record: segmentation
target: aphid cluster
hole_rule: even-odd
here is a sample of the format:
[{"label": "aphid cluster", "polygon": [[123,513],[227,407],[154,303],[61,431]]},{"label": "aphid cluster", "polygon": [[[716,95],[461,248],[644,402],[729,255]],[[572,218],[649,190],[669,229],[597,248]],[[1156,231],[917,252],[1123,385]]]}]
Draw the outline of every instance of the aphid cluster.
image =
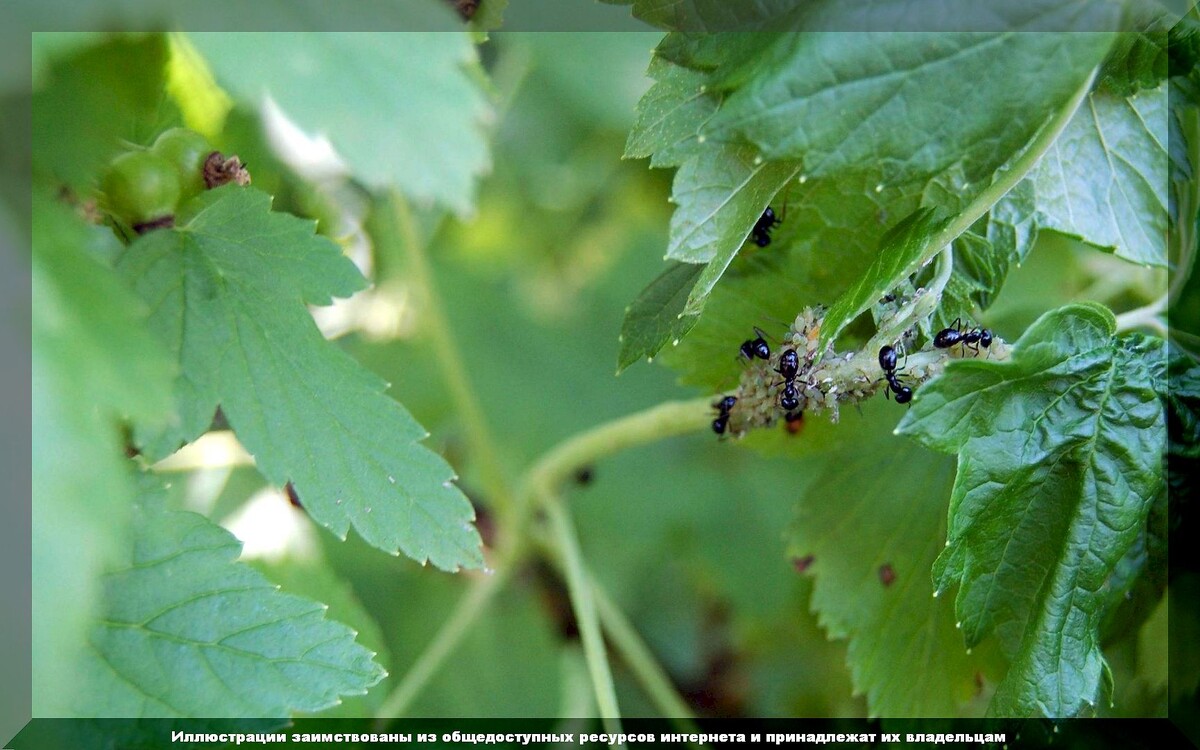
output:
[{"label": "aphid cluster", "polygon": [[[747,362],[734,395],[726,396],[713,405],[718,414],[712,425],[717,434],[741,435],[751,428],[769,426],[782,418],[798,431],[803,415],[825,412],[836,422],[842,404],[858,404],[882,390],[901,405],[911,402],[919,385],[940,373],[948,361],[957,357],[980,356],[981,349],[1000,359],[1008,357],[1008,347],[984,328],[965,329],[960,320],[940,331],[922,348],[916,348],[917,333],[913,323],[913,305],[922,300],[921,289],[876,320],[878,333],[861,351],[837,352],[829,344],[823,352],[819,350],[820,330],[825,314],[824,308],[808,308],[799,314],[774,351],[762,329],[754,328],[755,337],[742,342],[737,353]],[[899,350],[907,351],[901,367]]]}]

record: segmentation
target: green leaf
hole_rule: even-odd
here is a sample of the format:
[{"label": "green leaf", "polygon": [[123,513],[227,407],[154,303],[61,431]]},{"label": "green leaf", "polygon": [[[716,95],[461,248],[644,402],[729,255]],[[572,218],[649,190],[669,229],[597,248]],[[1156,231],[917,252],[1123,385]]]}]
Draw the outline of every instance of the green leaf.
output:
[{"label": "green leaf", "polygon": [[638,158],[651,157],[651,167],[678,166],[698,150],[697,138],[702,125],[717,110],[718,100],[707,90],[709,75],[668,63],[664,58],[657,56],[651,60],[648,75],[656,81],[637,104],[637,120],[630,132],[625,151],[624,158]]},{"label": "green leaf", "polygon": [[85,644],[88,623],[99,603],[99,576],[103,567],[114,560],[125,545],[132,489],[118,420],[131,416],[151,422],[165,418],[170,410],[171,362],[145,326],[146,308],[108,268],[97,260],[115,241],[108,229],[87,226],[70,210],[38,192],[33,201],[31,425],[32,479],[32,605],[33,709],[40,715],[63,715],[77,685],[72,658]]},{"label": "green leaf", "polygon": [[476,178],[489,169],[490,159],[483,126],[493,115],[480,86],[477,55],[467,32],[456,33],[364,34],[244,34],[208,33],[188,35],[228,91],[243,100],[257,105],[268,94],[290,118],[310,134],[325,134],[356,176],[378,188],[394,184],[417,201],[435,201],[465,216],[473,210]]},{"label": "green leaf", "polygon": [[882,403],[870,405],[866,417],[849,417],[838,430],[855,430],[858,438],[832,455],[799,503],[791,530],[790,557],[809,562],[806,571],[815,578],[811,604],[830,637],[849,639],[848,662],[856,691],[865,693],[871,716],[958,716],[982,687],[983,673],[992,670],[985,652],[968,653],[956,628],[953,606],[948,597],[934,598],[927,572],[942,548],[945,525],[944,509],[954,477],[953,461],[894,438],[886,427],[895,420],[895,406]]},{"label": "green leaf", "polygon": [[1168,40],[1167,29],[1163,27],[1140,32],[1127,32],[1119,34],[1104,63],[1096,84],[1117,96],[1128,96],[1142,89],[1155,87],[1168,76]]},{"label": "green leaf", "polygon": [[1134,262],[1165,267],[1168,222],[1167,85],[1126,98],[1099,91],[1091,94],[1086,105],[1080,108],[1028,178],[1034,180],[1040,227],[1060,231]]},{"label": "green leaf", "polygon": [[937,450],[958,454],[958,473],[951,501],[948,543],[934,569],[939,591],[961,581],[956,608],[968,646],[994,632],[1011,665],[989,708],[998,715],[1072,716],[1097,706],[1105,667],[1098,640],[1107,579],[1144,529],[1151,504],[1161,489],[1165,428],[1159,396],[1166,375],[1162,341],[1135,336],[1116,338],[1113,314],[1096,304],[1070,305],[1043,315],[1018,341],[1009,361],[966,360],[949,364],[944,376],[923,386],[898,430]]},{"label": "green leaf", "polygon": [[890,182],[906,182],[938,174],[957,164],[972,183],[986,178],[1034,135],[1049,113],[1060,107],[1073,95],[1105,53],[1111,41],[1107,35],[1075,33],[947,33],[935,35],[891,32],[875,34],[841,34],[785,35],[761,58],[753,61],[753,77],[729,96],[703,132],[714,140],[752,143],[766,159],[802,159],[809,178],[883,164]]},{"label": "green leaf", "polygon": [[783,191],[788,202],[775,204],[776,213],[785,216],[783,223],[774,230],[770,247],[744,246],[712,293],[698,322],[679,347],[663,353],[666,362],[683,373],[684,383],[724,389],[741,368],[735,357],[738,345],[756,325],[777,337],[805,306],[830,304],[861,275],[877,256],[880,241],[893,218],[907,215],[917,208],[922,186],[887,186],[878,192],[879,173],[863,173],[794,183]]},{"label": "green leaf", "polygon": [[242,546],[231,534],[197,514],[167,510],[159,497],[146,496],[135,508],[133,547],[124,565],[106,577],[103,617],[92,630],[90,647],[79,676],[86,689],[76,713],[86,716],[159,717],[234,717],[287,718],[293,711],[317,711],[335,704],[341,695],[362,694],[386,675],[367,649],[354,642],[354,630],[325,618],[325,605],[281,592],[253,568],[235,562]]},{"label": "green leaf", "polygon": [[621,346],[618,357],[618,373],[644,357],[652,359],[669,341],[678,342],[696,324],[697,316],[683,314],[688,296],[705,267],[697,264],[671,263],[665,271],[647,286],[628,308],[622,325]]},{"label": "green leaf", "polygon": [[[318,556],[288,554],[281,558],[268,560],[260,559],[249,561],[250,565],[275,584],[279,585],[286,594],[300,596],[320,602],[327,607],[326,614],[332,620],[350,626],[355,634],[356,642],[374,654],[374,661],[385,670],[390,669],[390,661],[380,627],[364,608],[349,585],[331,570],[327,563]],[[380,685],[363,696],[344,699],[336,707],[321,712],[322,717],[351,717],[373,715],[386,697],[386,690]]]},{"label": "green leaf", "polygon": [[154,308],[153,329],[178,358],[183,372],[175,387],[181,423],[149,450],[193,439],[206,429],[218,404],[265,476],[279,487],[291,481],[313,519],[343,538],[350,524],[372,545],[450,570],[483,564],[470,503],[451,482],[453,471],[441,457],[417,443],[428,434],[401,405],[382,394],[386,384],[322,338],[304,304],[328,304],[333,296],[346,297],[365,284],[359,272],[331,241],[313,234],[313,223],[269,211],[270,197],[255,190],[230,187],[207,192],[184,208],[192,216],[172,231],[154,231],[138,239],[119,261],[118,270]]},{"label": "green leaf", "polygon": [[[41,181],[58,186],[65,183],[82,196],[94,194],[103,165],[131,143],[148,144],[161,129],[178,122],[178,114],[165,98],[163,71],[167,57],[165,41],[157,35],[137,36],[120,36],[100,45],[84,49],[74,56],[60,61],[43,72],[40,91],[35,91],[32,110],[32,149],[34,175]],[[95,41],[86,34],[80,42]]]},{"label": "green leaf", "polygon": [[799,170],[799,164],[765,162],[750,149],[718,147],[703,148],[698,155],[683,163],[676,175],[672,197],[678,208],[672,216],[667,258],[690,263],[705,263],[716,261],[723,271],[741,246],[771,200]]},{"label": "green leaf", "polygon": [[881,241],[881,248],[870,268],[830,308],[821,327],[819,350],[823,350],[847,325],[908,276],[917,270],[934,234],[949,222],[944,219],[937,219],[934,209],[919,209],[897,224]]}]

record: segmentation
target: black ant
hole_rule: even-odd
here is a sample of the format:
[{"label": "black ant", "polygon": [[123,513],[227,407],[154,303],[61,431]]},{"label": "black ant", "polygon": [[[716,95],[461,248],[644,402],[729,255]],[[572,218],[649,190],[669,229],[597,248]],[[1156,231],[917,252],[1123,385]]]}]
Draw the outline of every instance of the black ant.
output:
[{"label": "black ant", "polygon": [[987,349],[993,341],[993,335],[989,329],[977,327],[964,332],[960,318],[956,318],[955,322],[949,327],[941,330],[935,335],[933,343],[936,348],[949,348],[960,344],[965,348],[971,347],[977,354],[980,346]]},{"label": "black ant", "polygon": [[776,370],[783,378],[784,389],[781,393],[779,404],[781,408],[790,413],[799,406],[799,395],[794,382],[799,369],[799,358],[795,349],[786,349],[781,354],[779,363]]},{"label": "black ant", "polygon": [[772,208],[768,205],[752,229],[750,235],[753,240],[758,247],[767,247],[771,241],[770,233],[775,226],[782,223],[781,219],[777,218]]},{"label": "black ant", "polygon": [[733,396],[727,396],[712,405],[719,412],[717,418],[713,420],[712,425],[713,430],[717,435],[723,435],[726,429],[731,410],[737,401],[737,397]]},{"label": "black ant", "polygon": [[755,357],[765,360],[770,359],[770,348],[765,338],[765,333],[755,326],[754,330],[756,334],[757,338],[744,341],[740,347],[740,355],[752,361]]},{"label": "black ant", "polygon": [[884,346],[879,350],[878,361],[884,373],[884,377],[888,384],[889,390],[884,394],[894,393],[896,402],[900,404],[908,403],[913,398],[913,392],[911,388],[901,384],[896,371],[898,360],[896,350],[891,346]]}]

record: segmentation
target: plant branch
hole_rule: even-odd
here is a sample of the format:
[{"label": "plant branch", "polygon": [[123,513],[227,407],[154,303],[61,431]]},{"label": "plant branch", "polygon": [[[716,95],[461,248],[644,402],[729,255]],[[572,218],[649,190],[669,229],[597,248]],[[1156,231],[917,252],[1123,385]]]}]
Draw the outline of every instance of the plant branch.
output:
[{"label": "plant branch", "polygon": [[413,701],[435,673],[447,656],[452,652],[493,597],[503,586],[515,566],[506,565],[474,580],[466,593],[459,601],[430,643],[405,674],[403,678],[376,712],[376,727],[382,729],[390,719],[403,716]]},{"label": "plant branch", "polygon": [[638,633],[619,608],[609,597],[593,576],[590,583],[600,620],[614,647],[645,690],[650,699],[666,717],[677,722],[680,731],[697,732],[693,713],[682,699],[669,678]]},{"label": "plant branch", "polygon": [[606,732],[616,734],[621,732],[620,716],[610,667],[596,609],[590,577],[585,567],[569,512],[554,494],[539,495],[538,499],[549,521],[551,532],[561,553],[568,591],[577,622],[601,718]]},{"label": "plant branch", "polygon": [[1051,145],[1055,142],[1089,94],[1099,68],[1095,68],[1071,98],[1042,128],[1021,154],[989,185],[985,188],[933,238],[921,262],[926,262],[961,235],[982,217],[1031,171]]},{"label": "plant branch", "polygon": [[1151,329],[1164,338],[1168,332],[1166,326],[1160,317],[1167,309],[1168,301],[1168,295],[1164,295],[1145,306],[1133,309],[1116,316],[1116,328],[1118,332],[1124,332],[1143,327]]},{"label": "plant branch", "polygon": [[708,426],[712,416],[709,397],[684,401],[667,402],[596,427],[566,440],[554,447],[535,463],[526,474],[519,494],[518,506],[524,505],[527,513],[529,501],[539,494],[552,493],[579,468],[590,465],[599,459],[634,446],[702,430]]},{"label": "plant branch", "polygon": [[667,402],[596,427],[566,440],[550,450],[527,471],[517,503],[520,514],[516,517],[503,546],[498,552],[491,575],[475,579],[446,622],[377,712],[377,726],[383,727],[389,719],[401,716],[444,660],[452,651],[520,563],[527,549],[524,527],[531,507],[540,500],[539,491],[551,494],[580,467],[624,449],[704,429],[708,425],[710,404],[705,398],[687,401]]},{"label": "plant branch", "polygon": [[435,357],[455,403],[464,420],[468,444],[472,454],[479,462],[482,484],[499,511],[508,511],[512,503],[512,493],[495,449],[495,445],[474,389],[468,380],[467,371],[456,345],[438,293],[426,252],[426,248],[418,233],[407,201],[397,190],[389,192],[389,201],[410,265],[409,269],[430,322],[429,328]]}]

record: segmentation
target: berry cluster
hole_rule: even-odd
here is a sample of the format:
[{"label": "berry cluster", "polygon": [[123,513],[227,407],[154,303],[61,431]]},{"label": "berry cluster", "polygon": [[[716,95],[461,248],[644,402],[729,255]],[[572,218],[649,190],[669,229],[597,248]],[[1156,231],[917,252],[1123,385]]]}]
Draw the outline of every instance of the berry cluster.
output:
[{"label": "berry cluster", "polygon": [[162,133],[150,147],[126,151],[114,158],[108,166],[101,180],[101,207],[118,227],[128,228],[139,234],[158,228],[173,226],[176,209],[183,202],[206,190],[231,181],[243,186],[250,183],[250,176],[236,155],[227,158],[212,148],[203,136],[185,128],[172,128]]}]

